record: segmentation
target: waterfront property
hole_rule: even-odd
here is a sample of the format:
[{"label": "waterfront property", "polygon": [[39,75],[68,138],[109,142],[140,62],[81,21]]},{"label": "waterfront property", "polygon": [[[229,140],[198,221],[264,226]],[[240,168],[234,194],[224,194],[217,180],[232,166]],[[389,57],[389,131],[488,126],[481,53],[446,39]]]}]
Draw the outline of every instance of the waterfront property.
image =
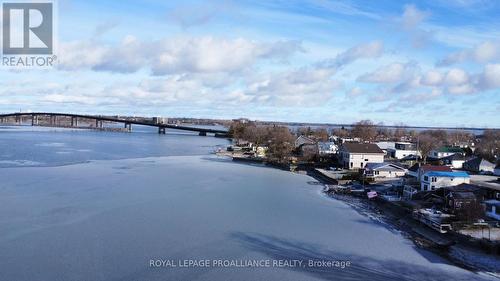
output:
[{"label": "waterfront property", "polygon": [[372,179],[376,181],[379,180],[389,180],[404,176],[408,170],[396,164],[384,162],[385,163],[367,163],[364,169],[365,175],[368,179]]},{"label": "waterfront property", "polygon": [[465,172],[455,172],[433,171],[429,171],[424,173],[421,179],[421,191],[426,191],[433,190],[444,187],[455,186],[464,183],[470,183],[470,176]]},{"label": "waterfront property", "polygon": [[355,143],[345,142],[341,147],[339,151],[341,163],[342,166],[347,169],[360,169],[364,168],[367,163],[384,163],[384,153],[376,144],[366,143]]}]

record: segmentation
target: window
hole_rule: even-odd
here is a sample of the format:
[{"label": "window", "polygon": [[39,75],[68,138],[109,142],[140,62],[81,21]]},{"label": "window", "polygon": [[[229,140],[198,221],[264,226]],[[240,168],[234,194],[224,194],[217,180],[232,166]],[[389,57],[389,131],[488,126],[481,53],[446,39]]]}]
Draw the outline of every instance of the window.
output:
[{"label": "window", "polygon": [[364,161],[368,162],[370,160],[368,159],[364,159]]},{"label": "window", "polygon": [[424,180],[427,181],[429,180],[428,176],[424,176]]},{"label": "window", "polygon": [[365,163],[361,162],[360,165],[361,168],[363,168],[363,164]]},{"label": "window", "polygon": [[437,181],[436,177],[432,177],[432,182],[436,182]]},{"label": "window", "polygon": [[426,183],[424,186],[424,189],[422,190],[426,191],[428,189],[428,185]]},{"label": "window", "polygon": [[350,167],[353,168],[353,162],[350,162]]}]

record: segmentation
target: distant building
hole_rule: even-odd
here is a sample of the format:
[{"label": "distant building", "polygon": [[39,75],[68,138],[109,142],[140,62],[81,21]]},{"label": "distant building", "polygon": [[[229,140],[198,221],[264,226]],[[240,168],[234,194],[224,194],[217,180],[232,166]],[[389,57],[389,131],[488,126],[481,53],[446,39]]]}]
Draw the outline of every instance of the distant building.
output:
[{"label": "distant building", "polygon": [[156,124],[167,124],[168,122],[168,118],[162,117],[153,117],[153,123]]},{"label": "distant building", "polygon": [[318,142],[319,152],[320,155],[332,155],[337,153],[338,151],[338,146],[333,142]]},{"label": "distant building", "polygon": [[441,158],[445,157],[450,156],[457,153],[463,154],[463,150],[461,148],[457,147],[450,147],[444,146],[446,147],[441,147],[437,149],[431,151],[428,156],[432,158],[440,159]]},{"label": "distant building", "polygon": [[366,177],[375,180],[393,179],[399,177],[401,177],[405,175],[407,171],[406,169],[396,164],[392,163],[387,163],[367,163],[364,169]]},{"label": "distant building", "polygon": [[316,142],[310,138],[309,138],[305,136],[301,135],[295,141],[295,147],[298,148],[303,145],[306,144],[316,144]]},{"label": "distant building", "polygon": [[430,172],[425,172],[421,178],[421,191],[428,191],[438,189],[438,188],[454,186],[464,183],[470,183],[470,176],[465,172],[452,172],[432,171],[428,171]]},{"label": "distant building", "polygon": [[480,157],[475,157],[477,158],[474,158],[464,162],[463,167],[466,170],[479,173],[489,173],[493,174],[494,172],[495,166],[496,165]]},{"label": "distant building", "polygon": [[360,169],[364,168],[367,163],[384,163],[384,153],[376,144],[354,143],[346,142],[341,146],[340,150],[340,163],[344,168],[351,169]]}]

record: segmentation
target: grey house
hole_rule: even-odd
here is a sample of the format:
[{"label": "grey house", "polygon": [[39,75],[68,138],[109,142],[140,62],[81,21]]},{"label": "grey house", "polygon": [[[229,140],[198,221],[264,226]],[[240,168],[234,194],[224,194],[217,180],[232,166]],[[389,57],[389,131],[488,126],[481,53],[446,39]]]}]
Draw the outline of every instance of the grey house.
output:
[{"label": "grey house", "polygon": [[464,162],[463,167],[466,170],[474,172],[483,173],[494,173],[495,166],[496,165],[480,157],[475,157],[477,158],[474,158]]}]

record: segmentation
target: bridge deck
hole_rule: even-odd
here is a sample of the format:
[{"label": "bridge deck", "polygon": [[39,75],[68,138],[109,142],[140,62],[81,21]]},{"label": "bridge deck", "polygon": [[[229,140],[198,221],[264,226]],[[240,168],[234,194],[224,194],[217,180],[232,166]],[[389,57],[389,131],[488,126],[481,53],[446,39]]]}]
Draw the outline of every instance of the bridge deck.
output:
[{"label": "bridge deck", "polygon": [[229,132],[224,130],[205,128],[201,128],[185,126],[180,126],[168,124],[157,124],[150,122],[134,120],[104,116],[75,114],[63,113],[36,112],[30,113],[18,113],[0,114],[0,118],[4,118],[22,116],[55,116],[72,117],[81,118],[120,123],[129,124],[157,127],[160,128],[167,128],[179,130],[198,132],[203,133],[226,134]]}]

